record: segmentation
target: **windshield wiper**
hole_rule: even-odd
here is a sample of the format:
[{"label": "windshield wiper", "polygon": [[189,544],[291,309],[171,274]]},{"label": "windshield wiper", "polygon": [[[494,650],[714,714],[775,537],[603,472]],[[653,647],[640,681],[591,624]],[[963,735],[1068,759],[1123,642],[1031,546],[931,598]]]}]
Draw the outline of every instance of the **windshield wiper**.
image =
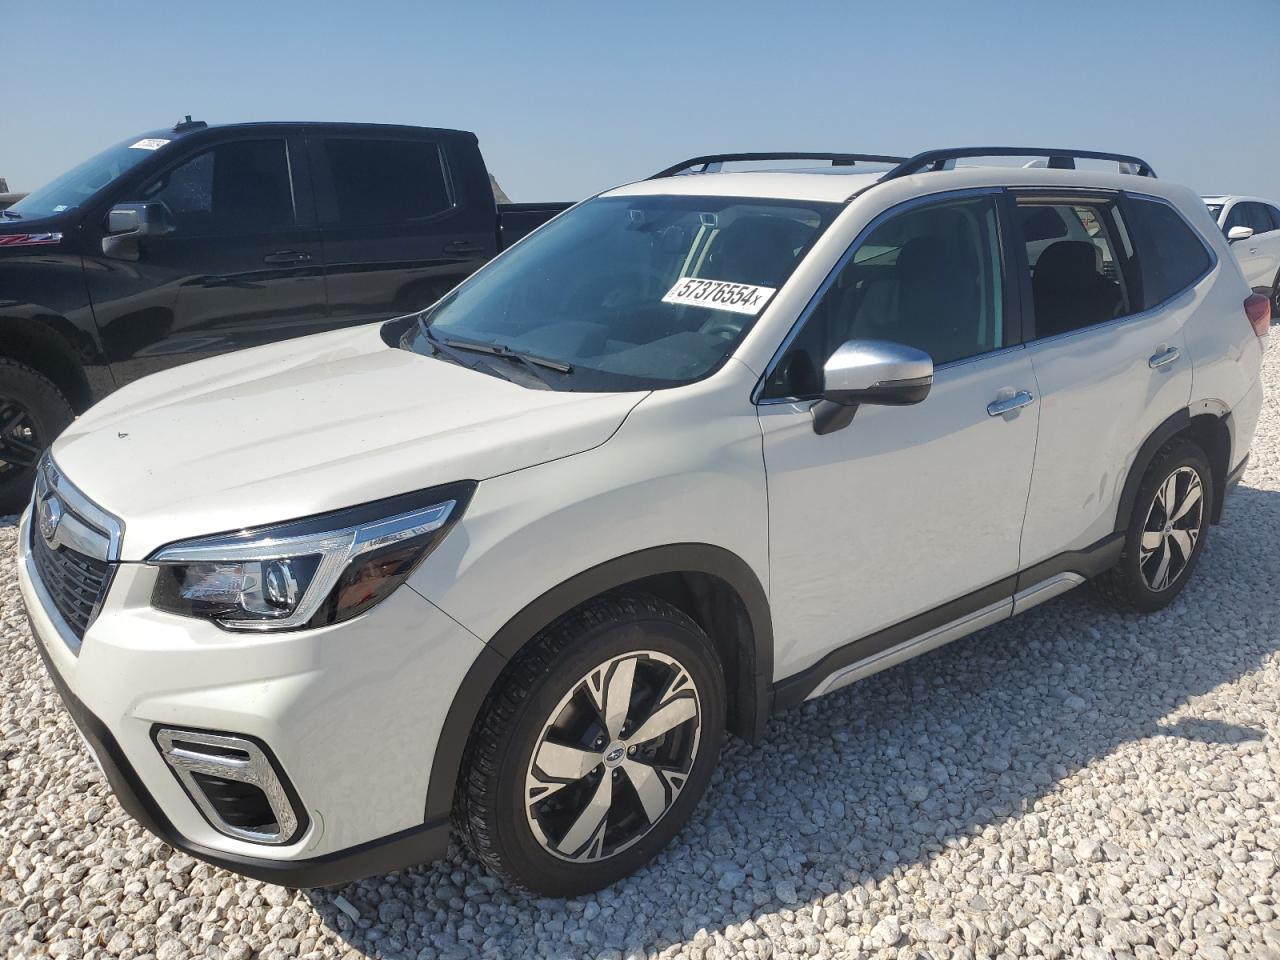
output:
[{"label": "windshield wiper", "polygon": [[0,211],[0,214],[2,214],[6,217],[14,219],[22,219],[22,214],[7,209]]},{"label": "windshield wiper", "polygon": [[425,321],[425,317],[419,320],[419,328],[431,347],[435,355],[446,357],[456,364],[475,371],[483,370],[510,382],[511,378],[495,367],[486,363],[470,364],[458,352],[453,344],[436,336]]},{"label": "windshield wiper", "polygon": [[571,374],[573,369],[570,364],[514,350],[503,344],[490,343],[444,338],[440,342],[455,349],[473,351],[516,361],[525,367],[539,380],[549,388],[555,388],[555,384],[542,373],[540,369],[547,369],[563,374]]}]

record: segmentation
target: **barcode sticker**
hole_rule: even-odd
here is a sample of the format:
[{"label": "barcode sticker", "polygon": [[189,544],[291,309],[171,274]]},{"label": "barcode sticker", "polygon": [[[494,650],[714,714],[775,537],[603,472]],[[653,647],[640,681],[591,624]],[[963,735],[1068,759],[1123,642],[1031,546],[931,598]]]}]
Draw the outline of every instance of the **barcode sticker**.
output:
[{"label": "barcode sticker", "polygon": [[167,139],[151,138],[147,138],[138,141],[130,145],[131,149],[155,150],[171,142]]},{"label": "barcode sticker", "polygon": [[698,306],[756,316],[766,305],[777,289],[762,286],[718,280],[712,280],[690,277],[679,279],[661,300],[666,303]]}]

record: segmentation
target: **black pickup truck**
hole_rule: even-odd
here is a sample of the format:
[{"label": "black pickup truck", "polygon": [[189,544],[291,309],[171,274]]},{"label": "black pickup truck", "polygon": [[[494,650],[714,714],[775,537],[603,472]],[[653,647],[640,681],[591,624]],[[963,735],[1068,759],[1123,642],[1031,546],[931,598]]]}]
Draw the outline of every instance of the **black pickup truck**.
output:
[{"label": "black pickup truck", "polygon": [[157,370],[214,354],[348,325],[382,320],[426,307],[502,249],[566,208],[569,204],[499,204],[474,133],[393,125],[330,123],[255,123],[212,126],[189,118],[172,128],[141,134],[111,147],[0,212],[0,514],[18,510],[28,496],[36,457],[75,415],[118,386]]}]

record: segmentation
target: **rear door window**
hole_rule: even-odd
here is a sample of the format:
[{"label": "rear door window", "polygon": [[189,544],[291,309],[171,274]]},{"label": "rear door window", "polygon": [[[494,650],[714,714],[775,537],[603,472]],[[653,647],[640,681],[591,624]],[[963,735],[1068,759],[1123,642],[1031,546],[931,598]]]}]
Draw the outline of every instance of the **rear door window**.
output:
[{"label": "rear door window", "polygon": [[440,144],[428,141],[343,138],[325,138],[324,145],[337,206],[337,221],[345,226],[404,224],[427,219],[449,210],[455,204]]},{"label": "rear door window", "polygon": [[[1109,321],[1131,312],[1131,304],[1116,245],[1127,258],[1127,235],[1114,203],[1090,200],[1077,202],[1043,201],[1033,197],[1017,198],[1018,217],[1028,265],[1036,337],[1054,336]],[[1057,220],[1064,226],[1060,235],[1046,238],[1039,225]]]},{"label": "rear door window", "polygon": [[[1129,197],[1126,202],[1130,229],[1136,249],[1138,291],[1143,310],[1155,307],[1196,283],[1211,267],[1212,259],[1205,245],[1195,231],[1172,206],[1157,200]],[[1240,208],[1238,203],[1232,212]]]}]

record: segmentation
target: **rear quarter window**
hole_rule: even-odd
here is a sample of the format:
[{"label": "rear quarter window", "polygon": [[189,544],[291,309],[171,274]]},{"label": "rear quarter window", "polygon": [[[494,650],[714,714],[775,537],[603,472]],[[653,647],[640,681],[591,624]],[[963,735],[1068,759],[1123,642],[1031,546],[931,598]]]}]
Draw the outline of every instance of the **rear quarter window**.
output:
[{"label": "rear quarter window", "polygon": [[1160,201],[1128,197],[1126,213],[1138,263],[1139,297],[1142,309],[1151,309],[1190,287],[1210,269],[1212,259],[1205,245],[1195,231],[1172,206]]}]

